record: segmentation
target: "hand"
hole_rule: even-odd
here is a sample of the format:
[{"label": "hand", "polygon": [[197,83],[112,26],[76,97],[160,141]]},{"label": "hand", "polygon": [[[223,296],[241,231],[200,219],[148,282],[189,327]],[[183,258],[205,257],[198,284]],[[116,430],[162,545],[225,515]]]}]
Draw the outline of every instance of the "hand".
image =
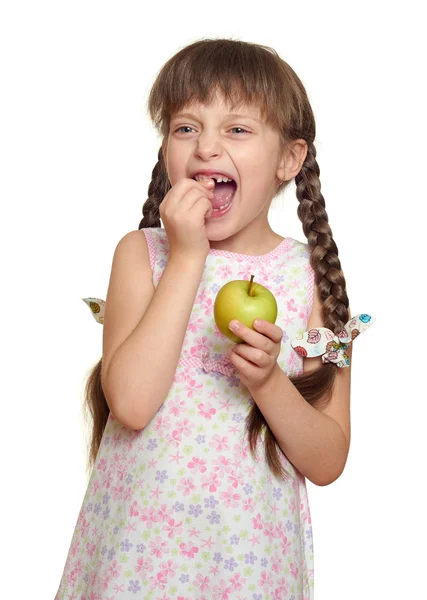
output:
[{"label": "hand", "polygon": [[212,215],[212,202],[213,194],[211,190],[216,185],[213,179],[198,182],[189,178],[183,178],[174,184],[164,198],[159,207],[159,212],[164,225],[168,240],[170,256],[183,256],[191,258],[201,256],[206,258],[210,250],[210,244],[206,234],[205,220]]},{"label": "hand", "polygon": [[267,321],[260,320],[260,325],[257,327],[255,320],[253,324],[255,331],[237,321],[240,327],[236,330],[231,330],[239,337],[248,343],[239,343],[233,346],[228,354],[228,358],[238,370],[240,374],[240,379],[243,384],[247,386],[250,391],[255,391],[267,383],[280,368],[277,362],[277,359],[280,353],[283,332],[280,327]]}]

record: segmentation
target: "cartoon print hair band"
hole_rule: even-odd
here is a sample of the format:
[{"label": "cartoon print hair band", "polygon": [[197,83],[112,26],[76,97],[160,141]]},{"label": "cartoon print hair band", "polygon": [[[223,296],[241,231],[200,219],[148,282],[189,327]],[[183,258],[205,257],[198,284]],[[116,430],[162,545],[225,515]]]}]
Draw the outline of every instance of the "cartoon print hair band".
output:
[{"label": "cartoon print hair band", "polygon": [[350,319],[339,334],[335,334],[329,329],[324,327],[314,328],[307,331],[290,341],[294,350],[302,357],[316,357],[322,354],[322,363],[335,363],[337,367],[349,367],[350,362],[349,357],[345,351],[354,339],[373,324],[377,319],[367,314],[359,314]]}]

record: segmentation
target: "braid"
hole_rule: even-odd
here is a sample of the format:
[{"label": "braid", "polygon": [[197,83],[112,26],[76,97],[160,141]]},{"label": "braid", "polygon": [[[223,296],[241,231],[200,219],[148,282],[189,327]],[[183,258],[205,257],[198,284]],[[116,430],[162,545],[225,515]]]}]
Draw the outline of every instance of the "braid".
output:
[{"label": "braid", "polygon": [[328,222],[328,217],[325,207],[325,200],[320,190],[321,186],[319,177],[320,171],[316,158],[316,149],[313,143],[308,146],[308,153],[300,171],[295,178],[296,188],[296,193],[299,203],[297,214],[302,223],[304,233],[311,251],[310,262],[315,274],[315,280],[319,288],[319,293],[322,301],[325,326],[337,333],[341,332],[348,319],[348,311],[349,301],[346,291],[346,284],[340,261],[338,257],[338,249],[332,236],[332,232]]},{"label": "braid", "polygon": [[160,205],[171,186],[170,185],[164,160],[162,147],[160,147],[158,154],[158,161],[152,172],[152,179],[148,188],[148,198],[145,202],[142,209],[143,214],[143,218],[140,222],[138,229],[150,227],[161,227],[159,208]]}]

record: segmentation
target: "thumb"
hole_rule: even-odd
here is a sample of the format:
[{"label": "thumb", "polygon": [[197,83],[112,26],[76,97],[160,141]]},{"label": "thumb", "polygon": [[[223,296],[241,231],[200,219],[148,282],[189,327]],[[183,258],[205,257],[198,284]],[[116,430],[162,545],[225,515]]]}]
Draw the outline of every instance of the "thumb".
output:
[{"label": "thumb", "polygon": [[201,183],[206,187],[209,189],[213,189],[215,185],[215,181],[212,179],[209,179],[205,180],[201,180],[200,183]]}]

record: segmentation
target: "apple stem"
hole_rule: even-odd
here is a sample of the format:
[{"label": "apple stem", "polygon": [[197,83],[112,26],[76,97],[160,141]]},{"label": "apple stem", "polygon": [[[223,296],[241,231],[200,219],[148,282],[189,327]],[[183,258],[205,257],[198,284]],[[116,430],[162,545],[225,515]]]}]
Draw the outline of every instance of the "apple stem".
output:
[{"label": "apple stem", "polygon": [[251,275],[250,283],[249,284],[248,295],[251,296],[251,291],[253,286],[252,285],[254,277],[254,275]]}]

